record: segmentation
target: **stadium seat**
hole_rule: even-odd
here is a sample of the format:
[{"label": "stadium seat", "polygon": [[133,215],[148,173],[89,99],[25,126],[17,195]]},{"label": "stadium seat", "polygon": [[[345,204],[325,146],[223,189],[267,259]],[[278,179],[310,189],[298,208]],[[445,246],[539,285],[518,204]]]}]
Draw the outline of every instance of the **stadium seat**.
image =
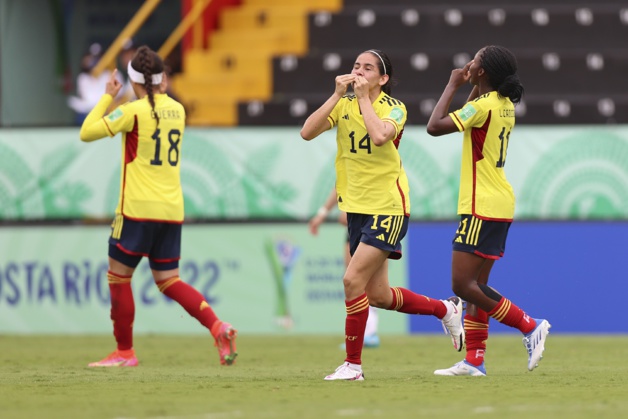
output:
[{"label": "stadium seat", "polygon": [[198,49],[189,51],[184,58],[182,73],[171,78],[172,86],[189,110],[188,121],[191,125],[238,125],[237,102],[244,100],[268,100],[273,96],[272,86],[271,63],[273,55],[286,54],[304,54],[308,46],[307,16],[309,11],[336,11],[340,4],[340,0],[278,0],[272,3],[262,0],[245,0],[241,6],[227,9],[221,12],[220,29],[211,35],[209,50]]},{"label": "stadium seat", "polygon": [[628,70],[628,56],[620,52],[599,52],[594,51],[574,53],[570,51],[556,52],[561,50],[537,51],[531,53],[523,52],[517,54],[520,77],[527,91],[542,94],[558,94],[562,93],[577,94],[586,94],[590,92],[597,94],[612,94],[616,92],[618,87],[622,85]]},{"label": "stadium seat", "polygon": [[[463,66],[484,45],[505,45],[517,55],[520,76],[525,88],[524,102],[518,108],[518,123],[528,124],[595,123],[625,123],[628,119],[626,111],[628,93],[621,90],[628,67],[628,7],[621,0],[609,0],[599,3],[583,1],[551,0],[530,4],[512,0],[477,0],[471,5],[463,0],[456,0],[446,3],[436,0],[344,0],[342,11],[311,11],[307,19],[308,45],[306,54],[288,52],[275,54],[272,60],[272,94],[270,99],[251,99],[242,101],[238,107],[238,123],[242,125],[286,125],[301,124],[309,114],[327,99],[333,90],[335,75],[349,73],[356,55],[371,48],[384,50],[392,60],[397,84],[393,89],[393,95],[405,103],[409,113],[408,123],[425,124],[453,68]],[[465,97],[461,94],[455,100],[464,103]]]},{"label": "stadium seat", "polygon": [[[350,73],[354,62],[359,52],[353,51],[332,51],[322,54],[311,54],[301,58],[291,55],[278,57],[273,60],[274,88],[274,96],[285,96],[296,92],[300,93],[315,94],[320,93],[327,94],[332,92],[334,87],[334,79],[337,75]],[[453,55],[429,51],[401,50],[388,52],[388,55],[393,65],[393,78],[395,82],[394,92],[440,93],[447,81],[451,70],[455,68]],[[473,56],[466,52],[461,52],[466,62]]]},{"label": "stadium seat", "polygon": [[527,124],[570,124],[574,125],[591,124],[623,124],[628,123],[628,100],[626,96],[598,97],[594,99],[587,95],[558,95],[556,96],[533,96],[525,99],[525,107],[526,111],[524,115],[518,115],[518,123]]}]

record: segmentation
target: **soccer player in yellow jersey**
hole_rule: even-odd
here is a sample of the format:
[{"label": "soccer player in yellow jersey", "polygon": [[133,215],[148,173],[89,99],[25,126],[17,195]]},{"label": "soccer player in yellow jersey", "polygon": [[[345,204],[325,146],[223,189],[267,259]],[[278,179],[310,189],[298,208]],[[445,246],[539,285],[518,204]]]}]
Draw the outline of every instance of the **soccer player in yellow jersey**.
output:
[{"label": "soccer player in yellow jersey", "polygon": [[[369,305],[410,314],[434,315],[442,321],[451,336],[455,349],[460,351],[464,340],[462,324],[462,306],[459,297],[443,300],[433,299],[400,287],[390,287],[388,276],[388,259],[401,259],[401,241],[406,234],[410,209],[408,181],[398,151],[407,115],[405,105],[389,95],[393,70],[388,55],[378,50],[368,50],[358,56],[350,74],[338,75],[335,80],[335,90],[329,99],[305,121],[301,131],[303,139],[310,141],[325,131],[337,126],[336,184],[337,200],[340,210],[347,213],[348,228],[351,258],[343,278],[346,310],[345,333],[346,361],[324,380],[364,380],[361,358],[366,324],[369,312]],[[354,94],[346,94],[349,85],[353,88]]]},{"label": "soccer player in yellow jersey", "polygon": [[[463,141],[458,210],[461,220],[453,240],[452,273],[452,287],[455,294],[467,302],[464,320],[467,353],[465,359],[450,368],[435,371],[436,375],[459,375],[486,376],[484,358],[488,333],[489,316],[506,325],[516,328],[524,334],[523,341],[528,353],[528,371],[536,368],[543,354],[545,342],[551,326],[547,320],[531,318],[521,309],[487,285],[491,269],[495,261],[503,256],[508,231],[514,216],[515,202],[514,193],[504,173],[508,147],[515,121],[514,105],[520,101],[524,90],[517,74],[516,57],[505,47],[491,45],[480,49],[472,60],[461,69],[454,69],[442,95],[436,105],[428,122],[427,130],[430,135],[436,136],[463,131]],[[473,86],[468,102],[460,109],[450,113],[450,105],[456,91],[469,81]]]},{"label": "soccer player in yellow jersey", "polygon": [[160,291],[178,303],[210,331],[215,340],[221,365],[232,365],[237,355],[235,346],[236,330],[228,323],[220,321],[201,293],[180,279],[179,270],[181,232],[184,215],[183,198],[180,180],[181,149],[185,124],[185,112],[182,105],[165,94],[167,83],[162,59],[148,47],[142,46],[137,50],[128,66],[128,72],[137,100],[121,105],[105,117],[105,113],[122,86],[113,73],[99,102],[85,119],[80,132],[81,141],[88,142],[122,133],[121,173],[120,194],[109,240],[109,261],[108,280],[111,297],[111,315],[117,347],[115,351],[101,361],[90,363],[89,367],[115,367],[136,366],[138,362],[133,347],[133,326],[135,310],[131,282],[133,273],[143,256],[148,257],[154,280]]}]

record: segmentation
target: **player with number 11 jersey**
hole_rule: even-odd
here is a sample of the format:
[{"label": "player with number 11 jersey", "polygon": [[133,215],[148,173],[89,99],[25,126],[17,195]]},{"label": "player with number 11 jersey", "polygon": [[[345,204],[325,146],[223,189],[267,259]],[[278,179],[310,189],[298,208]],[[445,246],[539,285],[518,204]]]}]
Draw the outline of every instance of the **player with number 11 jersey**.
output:
[{"label": "player with number 11 jersey", "polygon": [[507,97],[502,96],[495,90],[482,95],[467,103],[464,107],[449,114],[459,131],[464,133],[458,206],[458,214],[471,214],[477,218],[496,221],[512,221],[515,209],[515,198],[513,190],[506,177],[504,170],[509,138],[515,123],[515,110],[512,101]]}]

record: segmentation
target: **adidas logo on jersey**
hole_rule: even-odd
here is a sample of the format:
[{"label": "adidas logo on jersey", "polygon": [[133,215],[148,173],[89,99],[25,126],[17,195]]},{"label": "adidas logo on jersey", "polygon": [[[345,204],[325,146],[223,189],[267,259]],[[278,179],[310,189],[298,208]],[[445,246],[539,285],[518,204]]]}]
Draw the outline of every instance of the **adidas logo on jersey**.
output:
[{"label": "adidas logo on jersey", "polygon": [[342,118],[346,120],[349,120],[349,115],[347,114],[345,114]]},{"label": "adidas logo on jersey", "polygon": [[384,234],[381,234],[376,237],[376,238],[382,241],[385,241],[386,240]]}]

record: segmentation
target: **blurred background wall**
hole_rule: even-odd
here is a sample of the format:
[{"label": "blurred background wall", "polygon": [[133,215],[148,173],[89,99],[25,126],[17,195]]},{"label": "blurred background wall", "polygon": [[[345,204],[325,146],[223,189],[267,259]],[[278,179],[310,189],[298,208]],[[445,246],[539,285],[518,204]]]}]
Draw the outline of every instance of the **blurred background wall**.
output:
[{"label": "blurred background wall", "polygon": [[[186,210],[183,252],[185,276],[246,333],[342,333],[342,248],[344,232],[332,213],[318,237],[308,234],[306,222],[324,201],[334,183],[335,132],[328,132],[312,143],[302,141],[298,132],[305,118],[331,94],[335,75],[349,71],[358,52],[377,47],[390,54],[399,83],[392,92],[408,106],[409,121],[399,150],[411,182],[412,221],[402,262],[391,264],[392,283],[442,297],[449,296],[450,241],[456,226],[456,206],[461,137],[429,138],[424,125],[453,68],[464,65],[483,44],[504,44],[518,54],[520,75],[527,90],[522,105],[517,107],[517,126],[509,144],[507,174],[517,194],[517,211],[506,255],[495,267],[495,285],[531,312],[551,318],[557,332],[628,332],[625,326],[606,321],[617,314],[612,303],[587,314],[586,322],[572,313],[581,300],[602,301],[626,291],[623,242],[628,226],[628,93],[625,80],[628,69],[628,4],[619,0],[473,1],[395,0],[215,0],[164,56],[171,72],[172,94],[184,103],[188,116],[182,173]],[[0,319],[0,333],[109,333],[106,269],[106,241],[119,190],[119,138],[85,145],[79,141],[77,119],[67,100],[75,95],[85,56],[91,54],[89,74],[145,2],[138,0],[0,0],[0,255]],[[198,332],[168,300],[156,294],[143,261],[135,284],[140,332]],[[162,0],[107,68],[123,70],[122,53],[144,43],[159,51],[176,28],[201,0]],[[381,333],[437,331],[439,323],[383,312]],[[168,321],[155,320],[152,310],[163,312]],[[454,100],[462,105],[467,90]]]},{"label": "blurred background wall", "polygon": [[[461,67],[481,47],[490,43],[507,45],[518,57],[520,75],[527,90],[522,104],[517,108],[518,124],[615,124],[628,122],[628,94],[621,88],[628,68],[628,8],[624,0],[560,0],[536,1],[490,0],[441,2],[434,0],[395,0],[384,3],[368,0],[212,0],[196,22],[165,56],[172,74],[172,91],[187,107],[189,124],[203,126],[255,126],[300,125],[308,113],[323,102],[336,73],[349,70],[357,51],[379,47],[391,56],[398,85],[393,92],[409,109],[409,124],[424,125],[452,67]],[[64,98],[75,93],[82,55],[95,43],[105,52],[145,2],[141,0],[1,0],[0,5],[0,70],[2,94],[0,126],[72,125],[74,120]],[[129,40],[135,46],[146,44],[158,51],[180,22],[201,0],[161,0]],[[466,96],[461,92],[455,103],[460,105]],[[123,72],[120,62],[112,62]]]},{"label": "blurred background wall", "polygon": [[[9,127],[50,126],[62,126],[73,125],[72,112],[66,102],[68,96],[75,93],[77,76],[80,70],[80,59],[93,43],[97,43],[104,49],[108,47],[142,5],[142,0],[89,1],[85,0],[1,0],[0,5],[0,73],[1,81],[0,126]],[[133,42],[138,45],[147,44],[156,49],[163,43],[179,22],[182,13],[180,0],[163,0],[146,21],[139,32],[134,34]]]}]

